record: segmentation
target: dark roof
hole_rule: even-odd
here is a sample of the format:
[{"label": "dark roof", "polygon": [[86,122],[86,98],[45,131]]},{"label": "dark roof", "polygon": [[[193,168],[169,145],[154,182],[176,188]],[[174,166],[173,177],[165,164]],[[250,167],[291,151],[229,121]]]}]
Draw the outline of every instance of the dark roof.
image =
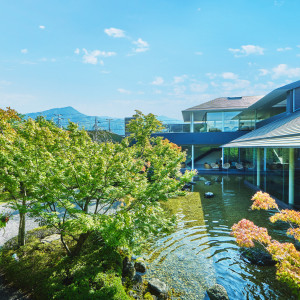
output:
[{"label": "dark roof", "polygon": [[248,111],[252,111],[256,109],[260,109],[265,108],[267,109],[272,106],[286,99],[287,95],[287,92],[290,90],[295,89],[300,87],[300,80],[295,82],[294,82],[278,88],[272,91],[263,97],[258,101],[252,104],[249,108],[242,113],[247,115]]},{"label": "dark roof", "polygon": [[221,147],[240,147],[244,148],[255,147],[259,148],[268,147],[293,148],[300,148],[300,110],[293,113],[286,115],[279,119],[262,127],[240,137]]},{"label": "dark roof", "polygon": [[243,96],[241,97],[223,97],[217,98],[212,100],[193,107],[183,110],[183,112],[188,111],[210,110],[227,110],[244,109],[250,106],[256,102],[264,96]]}]

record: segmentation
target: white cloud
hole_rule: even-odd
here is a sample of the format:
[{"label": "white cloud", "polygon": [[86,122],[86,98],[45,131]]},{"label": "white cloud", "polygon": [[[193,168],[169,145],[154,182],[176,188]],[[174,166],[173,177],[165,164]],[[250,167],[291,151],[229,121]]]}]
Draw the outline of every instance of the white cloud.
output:
[{"label": "white cloud", "polygon": [[213,81],[209,83],[214,87],[218,87],[219,85],[219,84]]},{"label": "white cloud", "polygon": [[287,78],[299,77],[300,75],[300,68],[290,68],[285,64],[279,64],[279,65],[273,68],[272,70],[273,74],[272,77],[274,78],[278,78],[282,76],[289,77]]},{"label": "white cloud", "polygon": [[270,81],[264,84],[262,83],[255,84],[254,87],[255,90],[264,90],[273,88],[275,85],[275,83]]},{"label": "white cloud", "polygon": [[284,3],[284,1],[282,0],[275,0],[274,2],[274,6],[281,7]]},{"label": "white cloud", "polygon": [[0,87],[11,85],[11,82],[6,80],[0,80]]},{"label": "white cloud", "polygon": [[[94,51],[89,52],[84,48],[82,49],[85,54],[83,56],[83,62],[86,63],[93,64],[97,64],[98,62],[98,57],[110,57],[116,55],[116,53],[114,52],[109,52],[97,50],[92,50]],[[103,65],[103,61],[101,60],[100,60],[99,64]]]},{"label": "white cloud", "polygon": [[21,49],[21,53],[26,54],[28,53],[28,49],[24,48],[26,49]]},{"label": "white cloud", "polygon": [[264,76],[270,73],[267,69],[259,69],[259,73],[260,71],[259,76]]},{"label": "white cloud", "polygon": [[290,47],[286,47],[282,48],[277,48],[277,50],[278,52],[282,52],[292,50],[292,48]]},{"label": "white cloud", "polygon": [[45,29],[45,26],[44,25],[40,25],[39,28],[43,30]]},{"label": "white cloud", "polygon": [[238,79],[233,82],[223,82],[222,84],[223,88],[227,91],[238,90],[238,89],[242,89],[246,88],[250,86],[250,81],[246,80]]},{"label": "white cloud", "polygon": [[182,96],[184,93],[186,89],[186,87],[184,86],[176,86],[175,88],[174,86],[173,92],[174,90],[174,95],[178,96]]},{"label": "white cloud", "polygon": [[76,48],[74,52],[74,53],[78,55],[79,53],[80,55],[80,49],[78,48]]},{"label": "white cloud", "polygon": [[236,49],[230,48],[228,50],[233,53],[235,57],[247,56],[252,54],[259,55],[263,55],[264,53],[264,48],[260,47],[261,46],[249,45],[242,45],[240,49]]},{"label": "white cloud", "polygon": [[184,82],[188,77],[187,75],[183,75],[181,76],[174,76],[174,82],[175,84]]},{"label": "white cloud", "polygon": [[192,83],[194,84],[190,84],[190,89],[192,92],[201,93],[205,91],[208,88],[208,84],[204,83]]},{"label": "white cloud", "polygon": [[213,73],[208,73],[204,74],[210,79],[213,79],[217,77],[217,74]]},{"label": "white cloud", "polygon": [[125,33],[124,30],[119,29],[115,28],[108,28],[110,29],[105,29],[104,31],[106,34],[115,38],[121,38],[125,37]]},{"label": "white cloud", "polygon": [[164,79],[161,77],[156,77],[152,83],[150,84],[155,85],[162,85],[164,83]]},{"label": "white cloud", "polygon": [[198,51],[194,53],[196,54],[194,55],[203,55],[203,52]]},{"label": "white cloud", "polygon": [[121,88],[119,88],[117,89],[119,93],[126,94],[131,94],[131,91]]},{"label": "white cloud", "polygon": [[134,44],[138,47],[133,50],[136,52],[144,52],[148,50],[149,50],[149,46],[148,42],[145,41],[140,38],[136,41],[133,41],[133,45]]},{"label": "white cloud", "polygon": [[238,75],[231,72],[225,72],[221,74],[223,75],[222,76],[224,79],[228,79],[233,80],[238,79]]},{"label": "white cloud", "polygon": [[162,91],[157,89],[153,91],[155,92],[153,93],[158,94],[162,94]]}]

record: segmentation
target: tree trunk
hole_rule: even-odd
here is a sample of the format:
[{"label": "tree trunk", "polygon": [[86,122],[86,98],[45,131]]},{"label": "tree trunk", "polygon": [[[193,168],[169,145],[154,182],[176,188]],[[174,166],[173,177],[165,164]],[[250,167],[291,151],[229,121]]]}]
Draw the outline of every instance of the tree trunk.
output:
[{"label": "tree trunk", "polygon": [[72,256],[78,256],[81,250],[83,245],[91,233],[91,231],[86,232],[88,233],[82,233],[79,237],[78,241],[76,245],[72,251]]},{"label": "tree trunk", "polygon": [[19,248],[20,246],[24,246],[25,244],[25,219],[26,213],[20,212],[19,230],[18,233],[18,244]]}]

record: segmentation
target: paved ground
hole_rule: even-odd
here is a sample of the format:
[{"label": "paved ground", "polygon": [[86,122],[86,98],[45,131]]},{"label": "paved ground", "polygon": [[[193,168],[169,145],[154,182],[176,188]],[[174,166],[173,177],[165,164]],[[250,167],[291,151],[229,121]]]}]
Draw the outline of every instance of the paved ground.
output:
[{"label": "paved ground", "polygon": [[[19,216],[17,212],[15,212],[11,217],[5,229],[0,229],[0,247],[4,245],[5,242],[18,234]],[[26,221],[26,230],[30,230],[36,227],[38,227],[38,225],[33,219],[27,218]],[[5,207],[5,204],[1,204],[0,207],[0,213],[7,212],[11,212],[11,210]],[[0,300],[2,300],[1,297]]]},{"label": "paved ground", "polygon": [[[28,299],[26,300],[30,299],[27,297],[22,293],[14,288],[7,285],[4,280],[3,276],[0,274],[0,300],[23,300]],[[5,229],[0,229],[0,246],[3,246],[6,241],[17,235],[18,231],[19,217],[17,213],[14,213],[8,223]],[[32,219],[26,219],[26,226],[27,230],[31,230],[39,225]],[[2,203],[0,206],[0,211],[1,213],[6,212],[11,212],[11,210],[7,209]]]}]

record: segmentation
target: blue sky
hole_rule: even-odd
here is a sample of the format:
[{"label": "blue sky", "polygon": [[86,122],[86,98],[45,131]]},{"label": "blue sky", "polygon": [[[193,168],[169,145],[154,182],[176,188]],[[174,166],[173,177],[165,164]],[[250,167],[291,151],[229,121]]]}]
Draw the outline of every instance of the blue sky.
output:
[{"label": "blue sky", "polygon": [[0,107],[10,106],[21,113],[34,112],[57,107],[71,106],[88,115],[107,115],[115,117],[123,117],[132,115],[135,109],[181,119],[181,110],[221,96],[263,95],[277,87],[300,79],[300,0],[206,0],[198,1],[164,0],[140,1],[136,0],[118,1],[85,0],[43,1],[38,0],[8,1],[0,0]]}]

